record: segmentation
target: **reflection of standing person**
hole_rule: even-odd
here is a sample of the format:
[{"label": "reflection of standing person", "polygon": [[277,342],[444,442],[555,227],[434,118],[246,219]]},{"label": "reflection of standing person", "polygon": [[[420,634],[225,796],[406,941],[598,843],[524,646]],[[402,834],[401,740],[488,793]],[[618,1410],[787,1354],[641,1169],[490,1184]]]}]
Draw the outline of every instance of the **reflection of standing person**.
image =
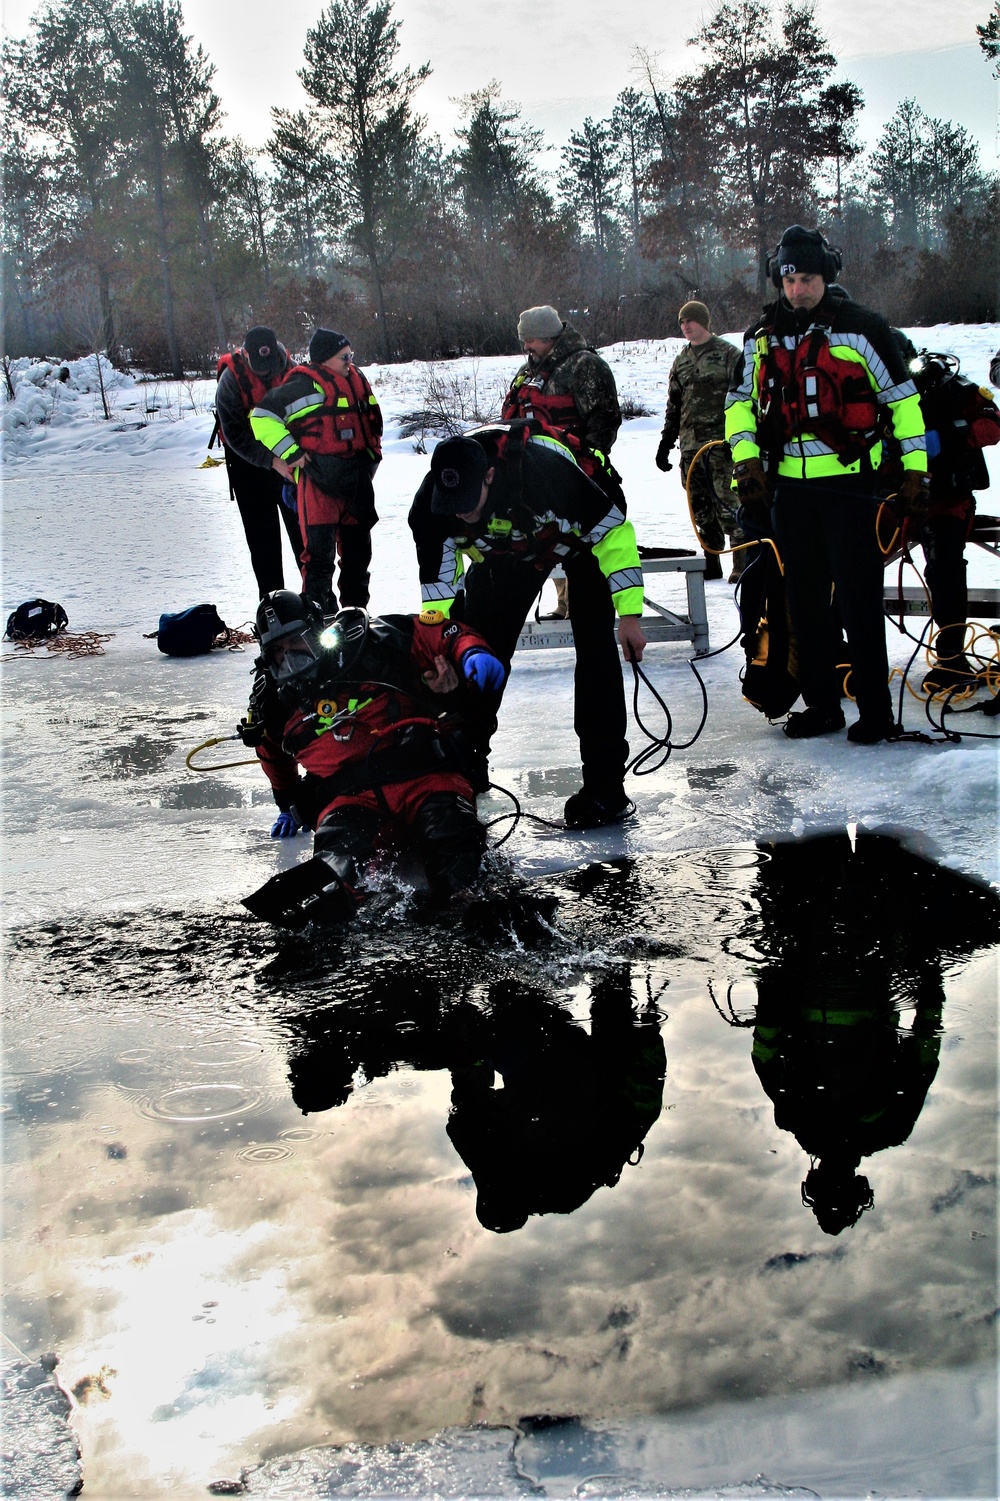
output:
[{"label": "reflection of standing person", "polygon": [[[741,353],[736,347],[712,333],[709,307],[697,300],[684,303],[677,317],[687,347],[678,354],[671,367],[664,423],[655,461],[662,473],[670,469],[669,453],[679,442],[682,482],[686,484],[693,459],[704,444],[725,438],[725,400],[741,363]],[[731,494],[732,464],[728,444],[708,450],[691,477],[691,508],[699,536],[707,546],[705,580],[722,579],[723,573],[718,554],[725,550],[728,531],[731,546],[738,546],[745,538],[727,502]],[[731,583],[743,570],[747,552],[734,553]]]},{"label": "reflection of standing person", "polygon": [[[748,920],[743,936],[758,952],[752,1063],[774,1107],[775,1126],[792,1133],[814,1162],[803,1185],[803,1197],[825,1232],[834,1235],[856,1222],[874,1200],[868,1179],[856,1173],[862,1158],[903,1143],[911,1134],[938,1068],[945,962],[995,943],[1000,901],[991,891],[909,853],[890,837],[859,832],[853,840],[845,833],[771,845],[764,851],[753,894],[760,916]],[[905,1026],[900,1019],[904,1006],[911,1017]]]},{"label": "reflection of standing person", "polygon": [[476,1215],[485,1228],[504,1234],[522,1227],[531,1214],[572,1213],[602,1186],[613,1187],[660,1113],[667,1060],[656,1014],[635,1013],[627,967],[602,977],[592,992],[589,1036],[561,1004],[516,982],[490,987],[491,1021],[474,1060],[452,1070],[452,1112],[447,1125],[448,1136],[473,1175],[477,1190]]},{"label": "reflection of standing person", "polygon": [[783,561],[789,610],[796,641],[797,673],[806,710],[790,715],[783,729],[793,739],[835,733],[846,724],[840,701],[838,613],[847,635],[859,719],[847,731],[850,741],[869,745],[893,737],[895,730],[889,687],[883,603],[883,559],[876,532],[877,499],[872,474],[880,452],[880,416],[883,412],[899,445],[904,473],[897,494],[901,510],[914,511],[925,505],[928,482],[924,426],[917,393],[888,322],[851,300],[835,281],[842,259],[819,232],[796,225],[787,229],[769,265],[779,295],[745,336],[743,371],[727,400],[726,433],[732,452],[739,497],[752,531],[775,537]]},{"label": "reflection of standing person", "polygon": [[[520,314],[517,333],[528,359],[516,373],[502,409],[503,420],[528,419],[543,424],[545,429],[567,440],[581,469],[605,490],[609,500],[623,505],[620,481],[608,458],[622,421],[614,375],[606,362],[571,324],[562,320],[555,308],[547,305],[527,309]],[[557,609],[545,618],[558,619],[568,617],[568,581],[556,579]]]},{"label": "reflection of standing person", "polygon": [[760,977],[751,1061],[764,1089],[773,1102],[775,1126],[792,1134],[813,1162],[803,1185],[803,1196],[824,1232],[833,1235],[854,1224],[875,1201],[868,1178],[856,1174],[862,1158],[905,1142],[913,1130],[938,1067],[942,997],[940,990],[919,1000],[911,1026],[905,1028],[889,997],[865,995],[861,986],[844,991],[823,987],[806,997],[801,990]]},{"label": "reflection of standing person", "polygon": [[254,435],[298,475],[298,518],[303,537],[302,580],[304,593],[328,613],[338,607],[331,579],[339,555],[339,593],[342,604],[362,607],[368,604],[372,527],[378,522],[372,480],[381,458],[382,419],[378,403],[364,374],[354,364],[350,341],[344,334],[318,328],[311,338],[307,363],[290,368],[281,384],[261,399],[250,415]]},{"label": "reflection of standing person", "polygon": [[282,487],[293,476],[288,466],[253,435],[249,414],[270,388],[281,380],[292,362],[272,329],[258,325],[248,330],[242,348],[222,356],[219,361],[216,412],[223,444],[230,490],[239,510],[260,595],[284,587],[279,516],[298,564],[303,547],[295,512],[282,503]]},{"label": "reflection of standing person", "polygon": [[[429,471],[415,497],[409,516],[417,553],[424,607],[459,615],[485,637],[508,671],[527,613],[556,561],[563,563],[570,584],[571,622],[575,650],[574,721],[583,763],[583,788],[568,799],[563,813],[568,827],[590,828],[623,821],[635,811],[623,788],[628,751],[624,688],[612,628],[617,609],[619,639],[625,660],[641,660],[645,643],[641,625],[644,587],[633,527],[561,445],[554,452],[543,435],[529,438],[529,426],[491,426],[437,444]],[[480,762],[477,792],[488,787],[487,756],[504,687],[483,695],[468,724]],[[474,559],[465,579],[465,555]]]}]

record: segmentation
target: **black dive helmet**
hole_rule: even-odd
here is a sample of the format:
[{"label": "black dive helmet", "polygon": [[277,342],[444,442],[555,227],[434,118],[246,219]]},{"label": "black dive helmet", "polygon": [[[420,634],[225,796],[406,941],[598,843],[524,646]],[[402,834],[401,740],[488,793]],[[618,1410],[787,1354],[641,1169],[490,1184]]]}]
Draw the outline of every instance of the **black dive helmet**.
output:
[{"label": "black dive helmet", "polygon": [[259,603],[255,623],[255,634],[259,642],[264,665],[276,682],[285,683],[310,676],[318,665],[322,650],[319,639],[324,623],[322,611],[305,597],[283,588],[267,595]]},{"label": "black dive helmet", "polygon": [[277,684],[310,683],[322,667],[325,682],[347,677],[358,665],[369,639],[370,621],[367,611],[358,607],[346,607],[332,617],[325,617],[318,606],[307,598],[286,589],[267,594],[258,607],[255,629],[265,667]]}]

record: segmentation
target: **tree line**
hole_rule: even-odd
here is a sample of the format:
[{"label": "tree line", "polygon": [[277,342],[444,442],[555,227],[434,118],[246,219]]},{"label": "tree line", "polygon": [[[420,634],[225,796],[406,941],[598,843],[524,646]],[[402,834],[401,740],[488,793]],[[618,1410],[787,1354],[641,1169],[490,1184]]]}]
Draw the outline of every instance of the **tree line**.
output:
[{"label": "tree line", "polygon": [[[271,133],[263,152],[226,133],[211,60],[185,30],[180,0],[46,0],[26,38],[5,45],[4,344],[9,355],[96,350],[161,375],[203,370],[253,322],[271,323],[293,348],[319,323],[348,330],[364,359],[392,360],[513,351],[519,309],[552,301],[597,343],[674,333],[678,303],[696,295],[714,306],[718,326],[741,326],[767,296],[767,254],[788,222],[817,223],[845,251],[845,284],[897,322],[980,321],[998,317],[1000,186],[980,165],[976,142],[962,126],[928,117],[914,98],[903,101],[872,151],[862,152],[857,131],[864,100],[857,86],[837,78],[837,64],[808,4],[788,3],[778,15],[758,0],[721,0],[692,40],[698,64],[673,81],[662,77],[655,54],[635,49],[635,83],[620,92],[608,119],[585,119],[560,149],[558,170],[547,174],[538,163],[550,144],[491,80],[460,100],[460,122],[450,143],[430,133],[416,106],[430,63],[412,70],[399,61],[399,24],[389,0],[332,0],[307,34],[301,71],[308,107],[271,110]],[[987,61],[996,62],[997,3],[978,35]]]}]

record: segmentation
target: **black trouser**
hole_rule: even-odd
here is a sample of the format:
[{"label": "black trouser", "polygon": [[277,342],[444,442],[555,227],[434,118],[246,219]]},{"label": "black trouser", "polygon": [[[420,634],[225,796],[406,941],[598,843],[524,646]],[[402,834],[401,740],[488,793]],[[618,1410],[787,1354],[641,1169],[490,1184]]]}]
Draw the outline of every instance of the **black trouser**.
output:
[{"label": "black trouser", "polygon": [[261,597],[284,586],[279,515],[285,528],[297,564],[303,547],[296,514],[281,502],[283,479],[277,471],[251,464],[227,448],[224,452],[231,491],[238,506],[250,554],[251,563]]},{"label": "black trouser", "polygon": [[[486,841],[486,828],[479,822],[473,803],[453,791],[431,791],[422,802],[407,827],[425,869],[433,893],[448,897],[472,884],[478,876]],[[321,821],[314,836],[314,854],[324,856],[340,878],[356,890],[388,817],[379,810],[354,803],[335,807]]]},{"label": "black trouser", "polygon": [[[570,620],[576,653],[574,685],[574,727],[580,743],[584,786],[602,801],[621,792],[628,753],[627,718],[622,674],[614,630],[615,611],[608,585],[593,554],[586,550],[569,559],[564,565],[569,591]],[[531,563],[493,554],[470,568],[466,581],[465,621],[483,635],[509,672],[511,659],[529,611],[550,569],[539,570]],[[478,693],[468,719],[474,749],[487,755],[504,689],[494,693]]]},{"label": "black trouser", "polygon": [[960,656],[964,651],[968,605],[967,570],[964,551],[968,528],[968,515],[941,514],[929,517],[920,524],[916,534],[922,546],[926,562],[926,580],[931,597],[933,619],[940,629],[934,643],[935,654],[942,659]]},{"label": "black trouser", "polygon": [[[852,667],[850,686],[862,718],[877,722],[891,719],[883,596],[884,561],[876,539],[875,520],[879,502],[870,494],[866,477],[849,476],[838,480],[778,481],[773,504],[774,533],[784,564],[788,605],[796,642],[799,684],[805,704],[831,714],[839,709],[840,687],[836,670],[839,638],[837,613],[846,633]],[[831,585],[836,589],[837,612],[832,608]]]},{"label": "black trouser", "polygon": [[308,558],[303,573],[303,592],[329,614],[339,608],[332,581],[335,565],[339,556],[338,590],[341,607],[366,607],[369,602],[370,564],[372,553],[371,531],[366,525],[340,524],[307,524]]}]

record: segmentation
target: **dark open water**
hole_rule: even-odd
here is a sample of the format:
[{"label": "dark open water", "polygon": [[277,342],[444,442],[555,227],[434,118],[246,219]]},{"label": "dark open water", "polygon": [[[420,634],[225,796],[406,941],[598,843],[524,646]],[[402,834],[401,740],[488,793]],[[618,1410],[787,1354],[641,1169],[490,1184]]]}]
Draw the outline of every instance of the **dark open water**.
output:
[{"label": "dark open water", "polygon": [[[75,1394],[88,1495],[203,1495],[208,1481],[311,1445],[421,1440],[455,1424],[521,1425],[526,1441],[558,1419],[588,1423],[713,1414],[736,1402],[778,1403],[863,1386],[875,1410],[896,1379],[993,1367],[996,1299],[996,894],[910,855],[891,839],[861,833],[752,849],[608,862],[538,883],[556,913],[526,946],[503,931],[416,925],[391,914],[317,942],[277,933],[229,911],[143,911],[113,922],[49,924],[8,934],[6,987],[7,1335],[27,1358],[55,1351],[61,1382]],[[965,1471],[956,1446],[953,1494],[981,1493],[983,1436]],[[797,1484],[794,1448],[781,1481]]]}]

